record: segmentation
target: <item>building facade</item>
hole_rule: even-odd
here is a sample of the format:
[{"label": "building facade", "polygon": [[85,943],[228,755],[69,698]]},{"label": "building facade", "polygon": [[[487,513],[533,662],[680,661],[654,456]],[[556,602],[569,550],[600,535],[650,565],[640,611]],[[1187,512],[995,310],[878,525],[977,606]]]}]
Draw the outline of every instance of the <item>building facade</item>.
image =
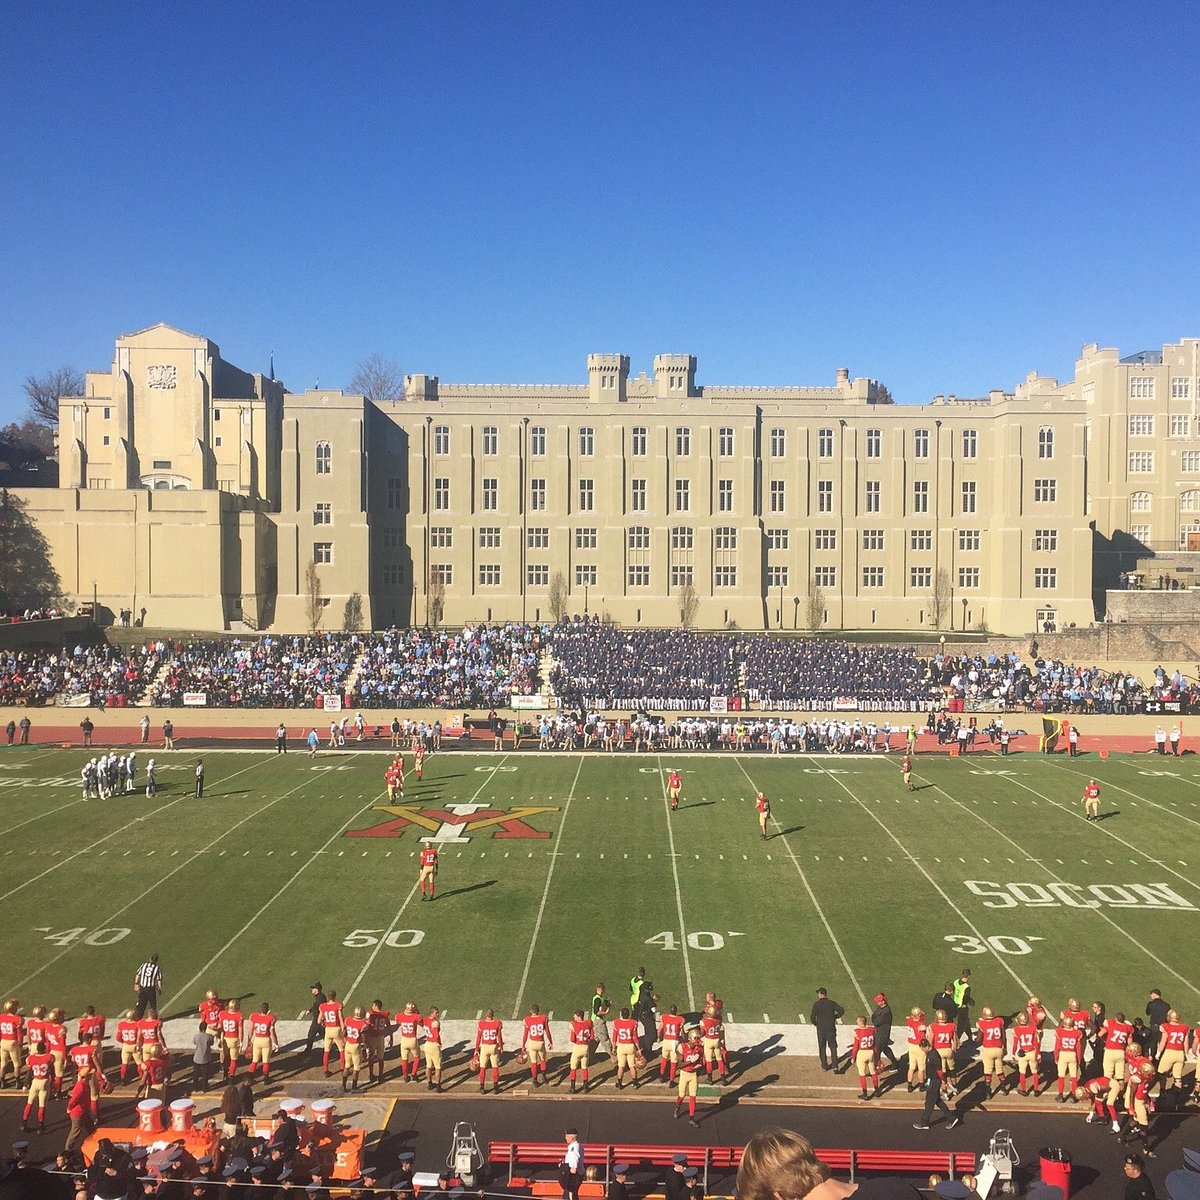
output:
[{"label": "building facade", "polygon": [[1092,621],[1096,564],[1113,571],[1120,555],[1200,536],[1200,429],[1196,417],[1198,340],[1122,360],[1116,351],[1086,346],[1069,384],[1032,374],[1012,392],[897,406],[883,384],[839,370],[831,387],[717,387],[698,384],[694,357],[659,354],[650,375],[632,375],[625,355],[590,355],[586,383],[557,386],[444,385],[435,375],[406,376],[403,400],[381,406],[334,390],[288,393],[276,380],[232,368],[209,339],[158,326],[118,339],[111,371],[87,374],[86,396],[61,401],[61,488],[22,493],[45,535],[68,596],[146,611],[148,625],[306,629],[315,601],[305,583],[310,561],[319,575],[324,628],[339,627],[345,601],[358,593],[372,625],[550,618],[557,612],[598,613],[627,624],[676,625],[685,612],[698,627],[1029,630]]}]

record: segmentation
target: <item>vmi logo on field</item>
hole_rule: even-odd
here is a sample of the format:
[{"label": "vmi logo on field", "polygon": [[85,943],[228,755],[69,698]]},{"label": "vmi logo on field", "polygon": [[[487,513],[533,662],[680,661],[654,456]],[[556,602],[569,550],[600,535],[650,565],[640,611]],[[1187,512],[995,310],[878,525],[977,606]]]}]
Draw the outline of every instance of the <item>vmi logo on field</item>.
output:
[{"label": "vmi logo on field", "polygon": [[551,833],[536,829],[527,823],[527,818],[560,811],[556,806],[520,806],[506,811],[493,808],[487,804],[461,803],[448,805],[444,808],[422,809],[415,805],[375,805],[375,811],[392,814],[391,818],[371,827],[347,831],[347,837],[400,838],[407,828],[414,826],[425,832],[421,840],[442,844],[460,844],[469,842],[473,834],[482,834],[497,839],[548,839]]}]

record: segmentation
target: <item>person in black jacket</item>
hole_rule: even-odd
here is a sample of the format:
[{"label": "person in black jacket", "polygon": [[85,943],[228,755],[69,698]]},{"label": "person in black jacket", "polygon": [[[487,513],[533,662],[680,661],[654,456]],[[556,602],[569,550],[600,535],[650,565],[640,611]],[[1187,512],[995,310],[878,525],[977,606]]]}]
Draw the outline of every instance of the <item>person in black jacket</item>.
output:
[{"label": "person in black jacket", "polygon": [[314,1043],[323,1039],[323,1029],[319,1021],[320,1005],[326,1003],[327,998],[318,979],[310,988],[312,1000],[309,1010],[310,1023],[306,1038],[306,1052],[311,1053]]},{"label": "person in black jacket", "polygon": [[829,998],[826,988],[817,988],[817,999],[811,1009],[810,1019],[817,1031],[818,1051],[822,1070],[836,1070],[839,1058],[837,1043],[837,1023],[845,1011],[842,1006]]},{"label": "person in black jacket", "polygon": [[942,1087],[946,1080],[946,1072],[938,1055],[930,1054],[931,1047],[928,1039],[922,1039],[918,1045],[927,1052],[927,1073],[925,1081],[922,1086],[925,1093],[924,1110],[920,1120],[912,1127],[919,1130],[928,1130],[935,1109],[941,1109],[948,1117],[946,1124],[947,1129],[955,1127],[961,1119],[957,1111],[950,1108],[942,1097]]},{"label": "person in black jacket", "polygon": [[892,1010],[885,994],[881,992],[874,997],[875,1007],[871,1015],[871,1022],[875,1030],[875,1062],[877,1071],[885,1056],[892,1069],[899,1069],[899,1063],[891,1047],[891,1040],[893,1021]]}]

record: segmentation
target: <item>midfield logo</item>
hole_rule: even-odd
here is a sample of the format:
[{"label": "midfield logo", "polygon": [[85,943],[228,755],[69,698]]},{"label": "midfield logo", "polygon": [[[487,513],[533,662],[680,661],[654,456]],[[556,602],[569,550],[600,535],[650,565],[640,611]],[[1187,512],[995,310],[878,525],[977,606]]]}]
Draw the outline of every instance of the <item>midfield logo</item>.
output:
[{"label": "midfield logo", "polygon": [[422,809],[415,805],[375,805],[376,812],[392,814],[391,818],[371,827],[347,831],[347,837],[398,838],[412,825],[426,832],[420,840],[442,844],[461,844],[469,842],[473,834],[479,833],[497,839],[548,839],[551,833],[533,828],[525,819],[547,813],[558,813],[560,808],[549,806],[521,806],[508,810],[499,810],[485,804],[462,803],[449,805],[444,808]]}]

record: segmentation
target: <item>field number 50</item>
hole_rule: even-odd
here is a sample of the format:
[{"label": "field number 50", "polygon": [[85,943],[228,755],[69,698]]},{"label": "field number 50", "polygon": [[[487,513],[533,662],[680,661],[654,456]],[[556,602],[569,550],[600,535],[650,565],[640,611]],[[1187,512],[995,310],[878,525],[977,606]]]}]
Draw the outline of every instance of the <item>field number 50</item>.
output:
[{"label": "field number 50", "polygon": [[966,954],[983,954],[990,950],[998,954],[1022,956],[1032,952],[1031,942],[1041,941],[1045,938],[1031,936],[1027,939],[1009,935],[993,935],[983,939],[974,936],[957,934],[945,936],[944,940],[949,943],[954,952]]},{"label": "field number 50", "polygon": [[388,932],[382,929],[355,929],[343,939],[343,947],[358,949],[365,949],[379,944],[382,935],[387,934],[382,939],[384,944],[391,948],[411,948],[420,944],[424,937],[424,931],[415,929],[401,929]]}]

